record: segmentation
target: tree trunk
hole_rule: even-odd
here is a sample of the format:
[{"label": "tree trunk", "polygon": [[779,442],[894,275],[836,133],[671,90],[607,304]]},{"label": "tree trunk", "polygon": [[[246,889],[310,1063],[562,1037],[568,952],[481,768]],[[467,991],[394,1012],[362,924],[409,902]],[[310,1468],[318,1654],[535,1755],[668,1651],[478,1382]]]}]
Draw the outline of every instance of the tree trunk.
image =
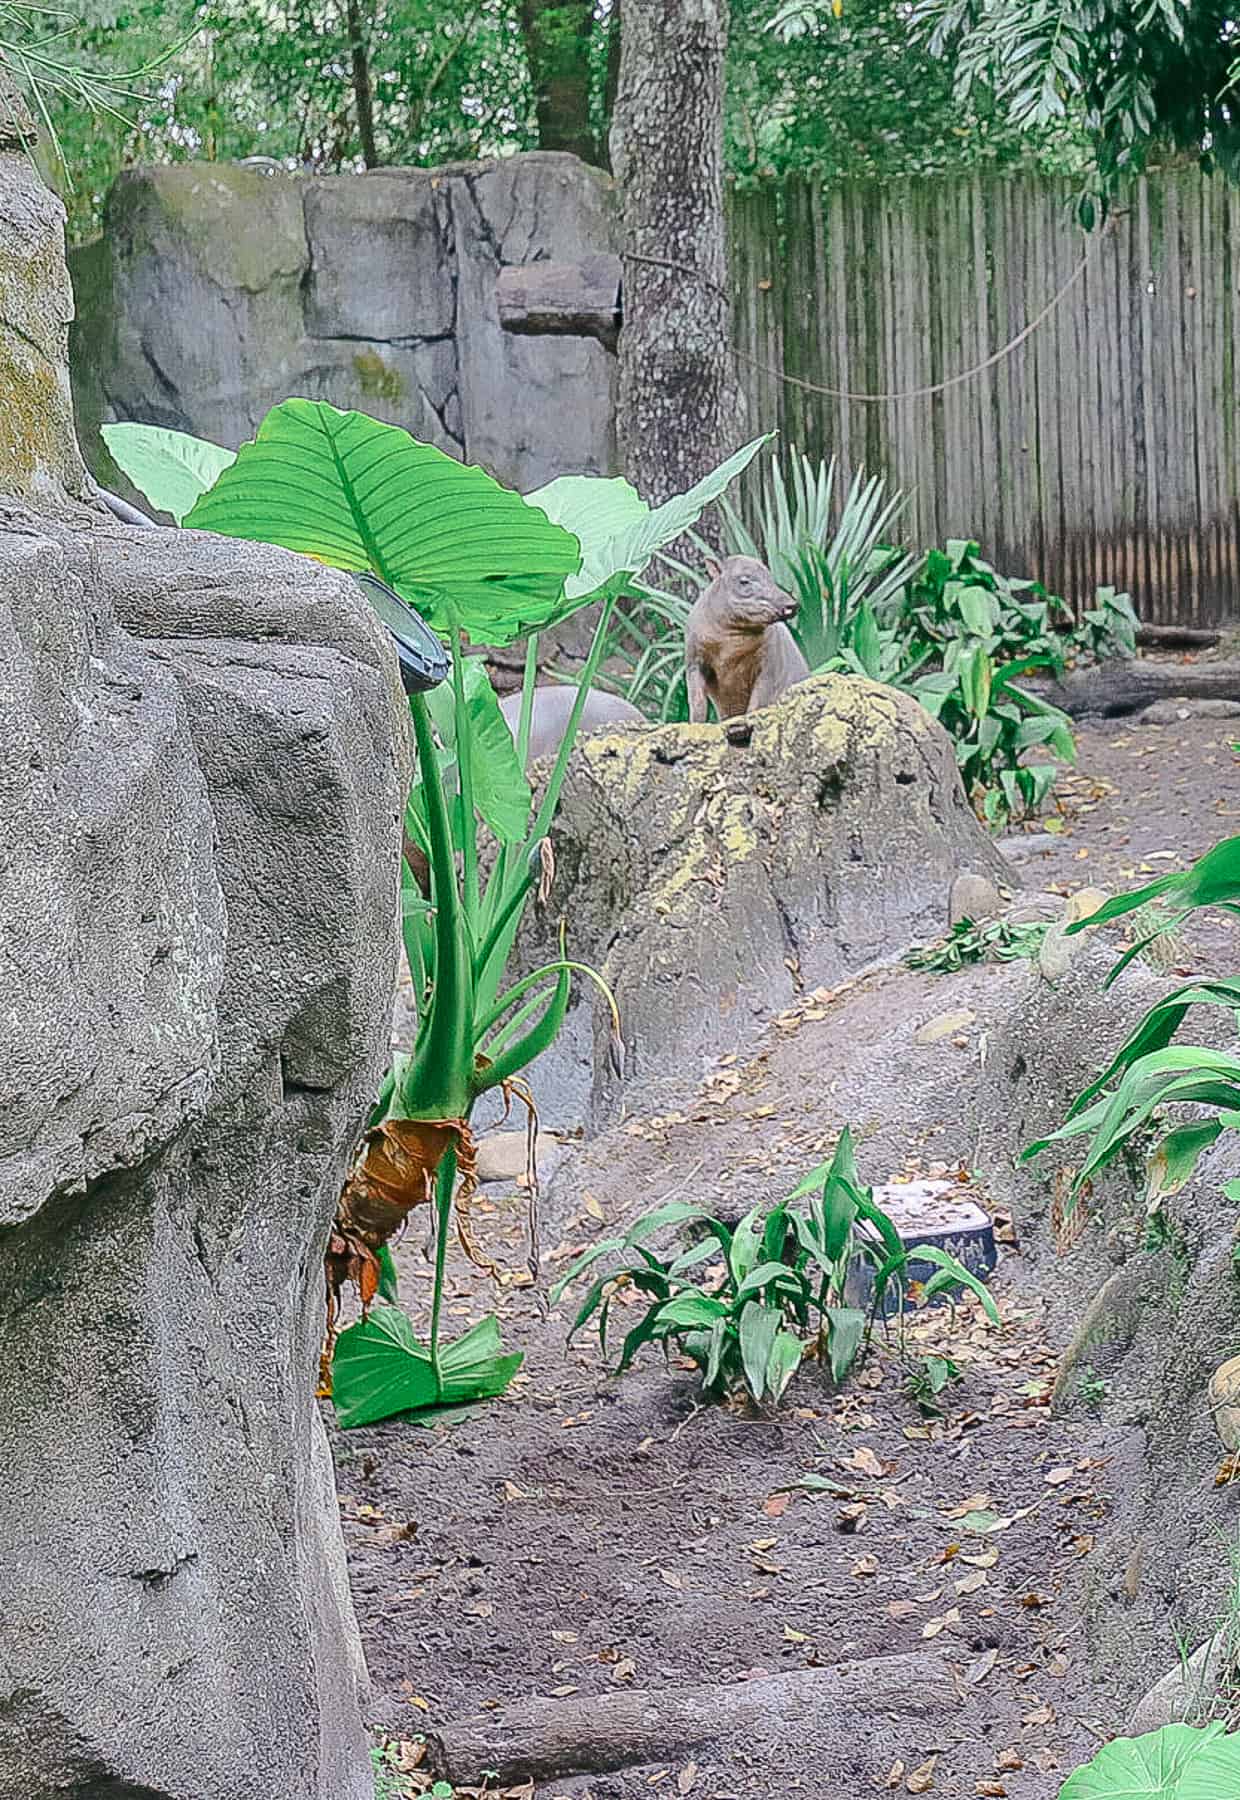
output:
[{"label": "tree trunk", "polygon": [[741,421],[740,399],[730,356],[723,203],[723,98],[728,0],[625,0],[619,84],[611,137],[612,161],[621,189],[623,281],[617,428],[624,473],[653,505],[692,485],[738,445]]},{"label": "tree trunk", "polygon": [[346,12],[352,67],[352,82],[360,143],[365,167],[369,170],[378,166],[379,161],[374,128],[373,99],[368,50],[365,37],[359,0],[346,0]]},{"label": "tree trunk", "polygon": [[609,170],[612,166],[609,139],[610,128],[615,115],[619,83],[621,45],[622,41],[622,0],[613,0],[607,18],[607,35],[604,99],[604,118],[602,156]]},{"label": "tree trunk", "polygon": [[1220,661],[1199,663],[1155,662],[1136,659],[1106,663],[1067,674],[1062,682],[1037,684],[1037,691],[1074,718],[1119,717],[1137,713],[1158,701],[1180,699],[1240,700],[1240,663]]},{"label": "tree trunk", "polygon": [[520,17],[535,98],[541,150],[572,152],[591,164],[597,159],[597,146],[590,125],[590,39],[593,22],[593,0],[520,0]]}]

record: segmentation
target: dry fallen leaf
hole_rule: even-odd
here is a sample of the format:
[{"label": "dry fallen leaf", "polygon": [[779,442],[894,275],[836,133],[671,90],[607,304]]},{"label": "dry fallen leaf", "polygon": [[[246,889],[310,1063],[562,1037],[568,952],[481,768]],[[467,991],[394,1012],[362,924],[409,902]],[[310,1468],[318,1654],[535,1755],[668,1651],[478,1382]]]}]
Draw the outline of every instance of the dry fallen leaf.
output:
[{"label": "dry fallen leaf", "polygon": [[988,1583],[988,1577],[985,1570],[977,1570],[958,1580],[954,1584],[956,1593],[962,1595],[968,1595],[976,1592]]},{"label": "dry fallen leaf", "polygon": [[1033,1727],[1048,1725],[1054,1723],[1056,1719],[1055,1707],[1049,1704],[1044,1704],[1022,1716],[1024,1725]]},{"label": "dry fallen leaf", "polygon": [[991,1496],[987,1493],[978,1493],[970,1495],[954,1506],[942,1509],[944,1518],[959,1519],[972,1512],[984,1510],[989,1507]]},{"label": "dry fallen leaf", "polygon": [[851,1455],[842,1460],[842,1466],[876,1478],[881,1478],[885,1471],[883,1465],[872,1449],[862,1444],[856,1448]]},{"label": "dry fallen leaf", "polygon": [[807,1635],[785,1624],[783,1630],[783,1637],[786,1642],[800,1644],[808,1641]]},{"label": "dry fallen leaf", "polygon": [[1001,1751],[995,1759],[995,1769],[1000,1772],[1014,1772],[1023,1769],[1025,1763],[1019,1752],[1013,1747],[1008,1747]]},{"label": "dry fallen leaf", "polygon": [[960,1622],[961,1615],[958,1607],[952,1607],[947,1613],[931,1620],[922,1628],[922,1639],[932,1639],[941,1633],[948,1625]]},{"label": "dry fallen leaf", "polygon": [[902,1760],[897,1760],[891,1767],[884,1785],[889,1790],[898,1789],[903,1780],[905,1772],[905,1765]]},{"label": "dry fallen leaf", "polygon": [[772,1518],[778,1518],[786,1512],[792,1497],[788,1492],[771,1494],[765,1502],[762,1509],[765,1515]]},{"label": "dry fallen leaf", "polygon": [[1070,1467],[1061,1466],[1048,1471],[1044,1478],[1048,1485],[1059,1486],[1073,1479],[1075,1471]]},{"label": "dry fallen leaf", "polygon": [[688,1795],[696,1783],[697,1775],[697,1764],[691,1761],[678,1774],[676,1784],[678,1793],[682,1795]]},{"label": "dry fallen leaf", "polygon": [[679,1574],[665,1569],[660,1569],[659,1574],[661,1581],[670,1588],[678,1591],[683,1589],[683,1581]]},{"label": "dry fallen leaf", "polygon": [[879,1565],[876,1556],[869,1555],[859,1559],[852,1565],[851,1574],[860,1577],[868,1577],[877,1574]]},{"label": "dry fallen leaf", "polygon": [[987,1679],[997,1663],[998,1653],[997,1648],[991,1648],[980,1655],[967,1669],[964,1679],[968,1685],[978,1685]]},{"label": "dry fallen leaf", "polygon": [[906,1782],[907,1793],[918,1794],[928,1792],[933,1786],[933,1777],[938,1758],[935,1754],[908,1775]]},{"label": "dry fallen leaf", "polygon": [[889,1616],[896,1621],[918,1615],[919,1608],[913,1600],[899,1599],[889,1603],[887,1609]]},{"label": "dry fallen leaf", "polygon": [[984,1779],[977,1782],[975,1788],[975,1794],[985,1800],[1005,1800],[1008,1790],[1001,1781]]}]

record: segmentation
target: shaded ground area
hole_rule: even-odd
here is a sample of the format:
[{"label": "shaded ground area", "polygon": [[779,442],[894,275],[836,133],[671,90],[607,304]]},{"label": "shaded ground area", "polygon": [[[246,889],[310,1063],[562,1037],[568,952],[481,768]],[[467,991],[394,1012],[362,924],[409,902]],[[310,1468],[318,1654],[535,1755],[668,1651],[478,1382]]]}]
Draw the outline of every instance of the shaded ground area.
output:
[{"label": "shaded ground area", "polygon": [[[1118,1722],[1089,1687],[1077,1597],[1111,1502],[1108,1432],[1086,1413],[1053,1417],[1047,1403],[1070,1318],[1036,1287],[1011,1231],[995,1286],[1005,1324],[994,1332],[970,1309],[921,1315],[910,1328],[907,1352],[950,1354],[963,1372],[940,1421],[925,1416],[910,1393],[896,1344],[884,1344],[844,1395],[830,1396],[807,1366],[777,1420],[696,1405],[694,1376],[653,1355],[616,1383],[592,1338],[564,1353],[571,1297],[548,1315],[544,1295],[521,1286],[525,1198],[493,1186],[474,1209],[479,1233],[513,1274],[497,1293],[453,1251],[450,1323],[455,1332],[496,1304],[509,1343],[527,1350],[525,1370],[500,1404],[426,1429],[406,1419],[333,1437],[355,1596],[378,1698],[374,1715],[400,1737],[525,1695],[556,1697],[569,1709],[587,1696],[636,1687],[658,1693],[903,1652],[942,1652],[960,1700],[948,1713],[823,1717],[612,1772],[547,1781],[538,1795],[617,1800],[653,1793],[726,1797],[793,1792],[839,1800],[885,1792],[1053,1800],[1063,1779]],[[851,1123],[866,1180],[970,1170],[983,1124],[961,1097],[986,1051],[988,1022],[1009,1014],[1027,966],[1005,964],[945,978],[892,971],[803,1003],[773,1022],[752,1053],[722,1059],[659,1117],[628,1117],[591,1144],[566,1147],[545,1194],[543,1236],[548,1276],[586,1245],[670,1195],[698,1200],[733,1218],[758,1199],[777,1200]],[[1083,729],[1079,771],[1064,780],[1062,828],[1020,865],[1026,886],[1120,888],[1176,866],[1240,826],[1240,782],[1226,722],[1189,720],[1182,727]],[[422,1325],[430,1271],[412,1231],[399,1251],[403,1300]],[[971,1015],[957,1031],[919,1045],[916,1032],[947,1008]],[[1224,954],[1225,927],[1209,925],[1203,941],[1210,961]]]}]

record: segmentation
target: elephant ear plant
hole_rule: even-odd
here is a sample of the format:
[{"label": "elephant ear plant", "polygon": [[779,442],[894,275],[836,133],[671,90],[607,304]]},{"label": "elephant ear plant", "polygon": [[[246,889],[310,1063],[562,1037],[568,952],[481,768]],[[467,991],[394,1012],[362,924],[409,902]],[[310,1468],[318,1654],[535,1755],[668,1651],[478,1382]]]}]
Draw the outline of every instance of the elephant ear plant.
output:
[{"label": "elephant ear plant", "polygon": [[[396,1059],[383,1084],[342,1193],[327,1252],[328,1331],[321,1375],[343,1425],[360,1425],[400,1411],[493,1396],[505,1388],[522,1359],[502,1353],[493,1316],[453,1345],[440,1343],[447,1238],[453,1215],[466,1253],[490,1269],[469,1228],[469,1204],[476,1187],[473,1105],[491,1089],[526,1108],[532,1157],[535,1103],[521,1073],[554,1039],[565,1017],[572,975],[599,976],[562,953],[507,987],[503,976],[529,894],[550,881],[549,834],[584,701],[598,667],[617,599],[660,547],[683,535],[753,457],[763,439],[744,448],[686,493],[652,510],[625,481],[565,476],[526,499],[393,426],[319,402],[291,399],[275,407],[235,457],[215,446],[136,424],[105,427],[109,452],[150,500],[186,526],[278,545],[380,583],[421,615],[448,644],[452,688],[408,696],[419,767],[405,815],[402,928],[419,1013],[413,1051]],[[540,632],[593,603],[600,614],[566,733],[537,809],[524,774]],[[387,1245],[417,1205],[436,1209],[436,1263],[429,1347],[422,1347],[394,1305],[394,1273]],[[481,659],[466,657],[466,643],[497,646],[528,639],[519,730],[514,746]],[[359,1289],[363,1318],[336,1337],[341,1291],[347,1282]],[[497,846],[484,882],[480,839],[485,831]],[[614,1003],[608,993],[616,1050],[620,1042]]]}]

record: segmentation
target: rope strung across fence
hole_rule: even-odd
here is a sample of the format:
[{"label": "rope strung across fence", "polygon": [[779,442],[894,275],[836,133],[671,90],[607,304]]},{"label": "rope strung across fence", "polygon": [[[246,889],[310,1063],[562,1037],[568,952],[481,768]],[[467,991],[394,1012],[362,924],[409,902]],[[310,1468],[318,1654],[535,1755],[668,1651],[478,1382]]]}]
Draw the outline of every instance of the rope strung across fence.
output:
[{"label": "rope strung across fence", "polygon": [[915,388],[881,393],[868,393],[833,388],[792,375],[733,346],[733,357],[784,383],[809,393],[849,402],[882,404],[931,397],[970,380],[1002,361],[1029,339],[1054,311],[1082,276],[1121,215],[1114,211],[1101,232],[1095,237],[1071,274],[1041,311],[1001,348],[969,369],[934,383]]}]

